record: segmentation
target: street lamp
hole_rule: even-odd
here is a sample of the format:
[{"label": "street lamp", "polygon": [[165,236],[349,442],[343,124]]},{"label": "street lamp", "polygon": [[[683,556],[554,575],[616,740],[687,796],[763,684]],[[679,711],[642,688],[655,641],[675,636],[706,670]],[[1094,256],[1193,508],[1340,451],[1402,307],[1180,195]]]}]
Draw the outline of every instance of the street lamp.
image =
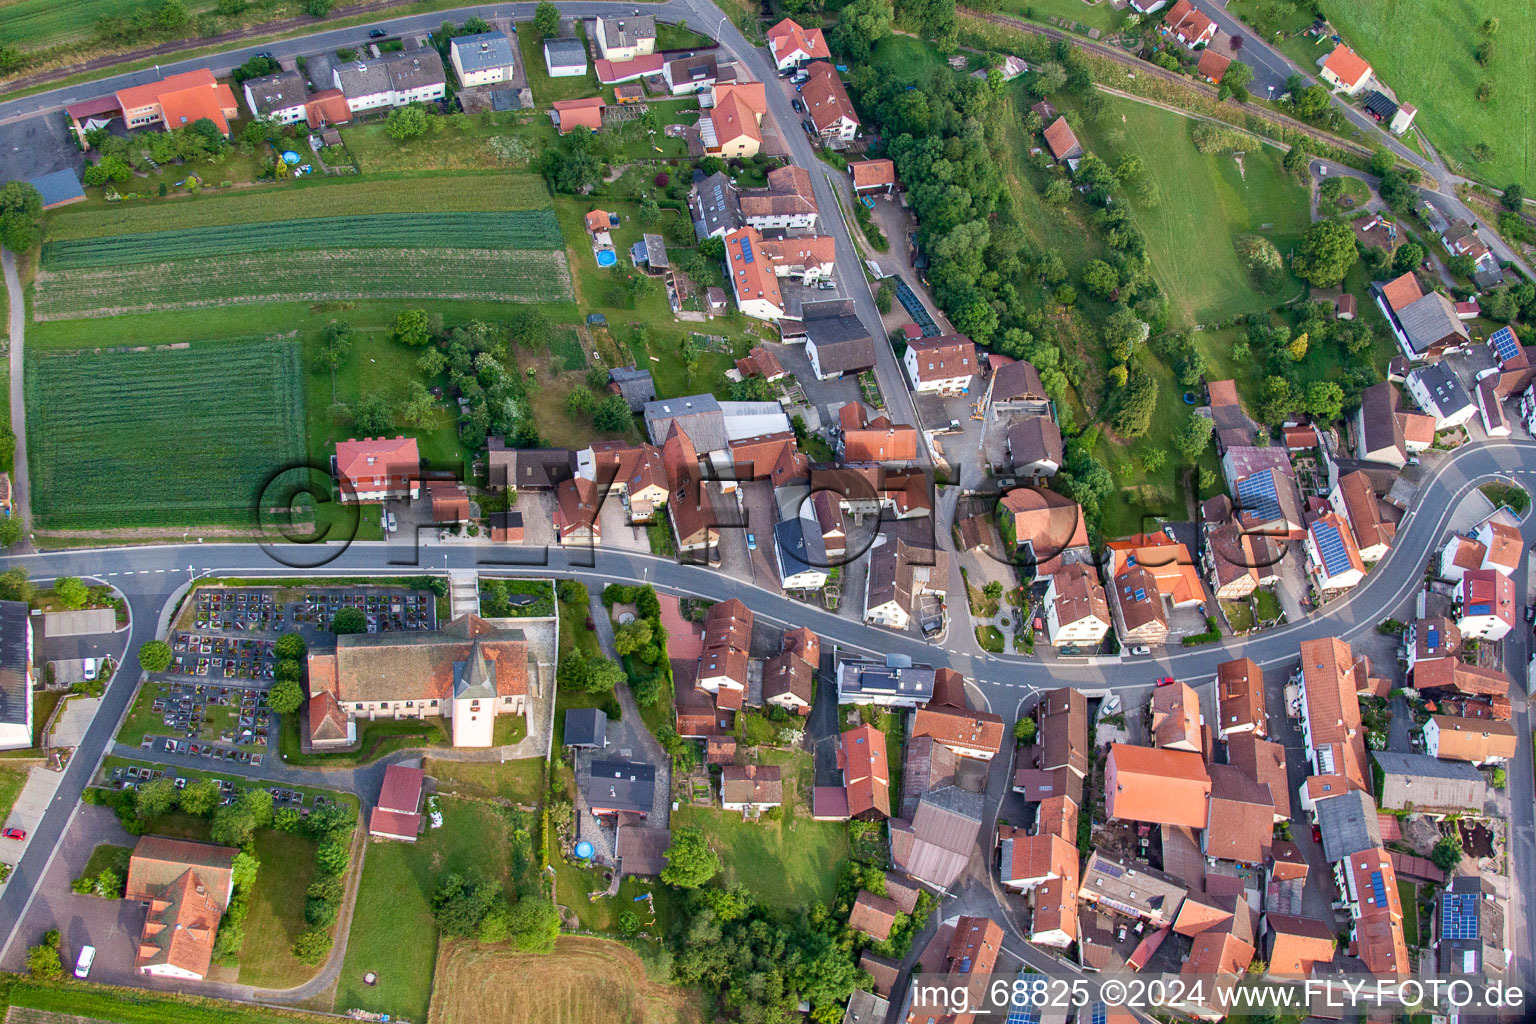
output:
[{"label": "street lamp", "polygon": [[726,21],[728,16],[723,13],[718,24],[717,23],[716,39],[719,40],[723,25]]}]

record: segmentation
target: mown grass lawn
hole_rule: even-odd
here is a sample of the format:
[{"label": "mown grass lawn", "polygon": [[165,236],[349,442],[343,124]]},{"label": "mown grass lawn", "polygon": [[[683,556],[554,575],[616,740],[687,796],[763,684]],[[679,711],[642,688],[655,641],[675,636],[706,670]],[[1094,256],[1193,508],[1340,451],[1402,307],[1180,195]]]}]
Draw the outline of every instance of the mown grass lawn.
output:
[{"label": "mown grass lawn", "polygon": [[292,943],[307,926],[304,915],[307,888],[315,874],[315,842],[307,837],[266,829],[256,835],[254,853],[260,863],[246,926],[246,939],[239,958],[239,983],[264,988],[287,988],[300,984],[315,974],[318,967],[303,964],[291,955]]},{"label": "mown grass lawn", "polygon": [[542,110],[547,109],[554,101],[595,96],[601,91],[595,75],[594,60],[598,55],[595,43],[587,40],[584,24],[579,21],[575,24],[576,36],[587,46],[587,71],[581,76],[553,78],[549,76],[544,56],[543,39],[530,24],[525,24],[517,34],[522,62],[526,70],[527,83],[533,94],[535,104]]},{"label": "mown grass lawn", "polygon": [[29,775],[28,769],[6,765],[0,767],[0,821],[9,816],[10,812],[24,787]]},{"label": "mown grass lawn", "polygon": [[320,1015],[171,993],[157,993],[138,988],[120,988],[84,982],[73,978],[57,982],[47,982],[13,976],[5,989],[9,1004],[15,1007],[41,1010],[74,1018],[108,1021],[118,1024],[300,1024],[328,1024],[335,1019]]},{"label": "mown grass lawn", "polygon": [[1283,254],[1295,245],[1310,223],[1308,194],[1284,174],[1279,151],[1256,143],[1243,157],[1241,169],[1232,154],[1201,154],[1194,146],[1190,133],[1196,122],[1181,115],[1140,103],[1110,98],[1103,119],[1087,126],[1085,147],[1114,165],[1127,153],[1139,154],[1160,196],[1155,206],[1127,197],[1146,240],[1154,277],[1169,296],[1174,324],[1205,323],[1277,305],[1301,292],[1301,283],[1291,278],[1277,292],[1258,291],[1238,260],[1232,243],[1238,235],[1253,233],[1269,238]]},{"label": "mown grass lawn", "polygon": [[422,765],[427,774],[437,780],[438,791],[483,799],[498,798],[522,804],[537,804],[543,802],[543,776],[544,762],[542,758],[526,758],[499,763],[448,761],[428,757]]},{"label": "mown grass lawn", "polygon": [[[368,849],[334,1005],[337,1013],[354,1008],[400,1015],[417,1022],[426,1020],[437,947],[437,930],[431,907],[431,895],[442,877],[451,872],[481,871],[505,882],[509,864],[502,823],[490,806],[472,801],[443,799],[444,827],[429,830],[415,843],[371,841]],[[364,985],[363,976],[370,971],[378,974],[377,986]]]},{"label": "mown grass lawn", "polygon": [[1095,28],[1104,34],[1117,30],[1125,21],[1125,13],[1108,2],[1086,3],[1082,0],[1003,0],[999,9],[1004,13],[1054,25],[1053,18],[1068,22],[1075,22],[1084,29]]},{"label": "mown grass lawn", "polygon": [[[1499,187],[1516,180],[1536,190],[1536,92],[1530,85],[1536,78],[1536,5],[1480,0],[1325,0],[1322,6],[1335,28],[1395,91],[1400,100],[1418,106],[1417,124],[1439,151],[1460,164],[1463,172]],[[1478,66],[1473,54],[1483,38],[1479,28],[1488,16],[1497,16],[1501,24],[1493,43],[1493,55],[1487,67]],[[1490,103],[1479,103],[1475,94],[1485,79],[1495,86]],[[1477,143],[1485,143],[1494,151],[1487,161],[1476,161],[1471,152]]]},{"label": "mown grass lawn", "polygon": [[129,863],[132,853],[131,847],[108,844],[100,844],[93,851],[80,877],[94,877],[109,868],[119,873],[122,878],[126,880]]},{"label": "mown grass lawn", "polygon": [[683,804],[672,816],[672,827],[701,826],[723,862],[722,881],[744,883],[766,904],[784,908],[802,907],[814,902],[830,902],[835,891],[838,864],[849,855],[846,825],[836,822],[817,822],[811,819],[810,796],[814,775],[810,755],[803,752],[762,751],[761,762],[783,766],[784,803],[778,820],[744,821],[739,813]]}]

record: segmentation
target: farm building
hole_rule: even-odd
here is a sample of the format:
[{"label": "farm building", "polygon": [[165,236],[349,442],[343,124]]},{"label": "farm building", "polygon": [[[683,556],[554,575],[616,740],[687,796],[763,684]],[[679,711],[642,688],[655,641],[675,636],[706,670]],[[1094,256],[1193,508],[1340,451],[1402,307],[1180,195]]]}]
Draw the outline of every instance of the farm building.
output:
[{"label": "farm building", "polygon": [[28,182],[38,191],[42,199],[43,209],[48,210],[85,200],[86,196],[79,179],[73,170],[66,168],[32,179]]}]

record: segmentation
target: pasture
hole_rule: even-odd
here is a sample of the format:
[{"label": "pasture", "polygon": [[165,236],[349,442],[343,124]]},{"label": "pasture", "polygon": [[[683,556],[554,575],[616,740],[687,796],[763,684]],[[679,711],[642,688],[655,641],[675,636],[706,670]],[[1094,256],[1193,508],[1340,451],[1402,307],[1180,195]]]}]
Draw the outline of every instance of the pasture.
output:
[{"label": "pasture", "polygon": [[[1395,90],[1399,99],[1419,107],[1416,124],[1442,153],[1458,163],[1462,172],[1500,188],[1512,181],[1522,182],[1529,191],[1536,190],[1536,92],[1530,85],[1536,78],[1536,5],[1485,0],[1324,0],[1323,9],[1344,39],[1371,63],[1377,74]],[[1473,54],[1484,38],[1479,28],[1488,16],[1498,16],[1501,28],[1492,38],[1493,52],[1487,67],[1478,65]],[[1493,83],[1493,95],[1487,104],[1476,100],[1480,82]],[[1479,142],[1492,148],[1491,155],[1480,161],[1471,154]]]},{"label": "pasture", "polygon": [[648,979],[641,957],[617,942],[587,937],[561,937],[551,956],[525,955],[463,941],[444,943],[439,956],[429,1018],[435,1024],[571,1024],[598,1020],[639,1024],[693,1024],[703,1019],[698,1003],[686,991]]},{"label": "pasture", "polygon": [[274,209],[281,209],[286,220],[417,212],[427,209],[444,213],[548,209],[551,197],[541,177],[529,174],[504,173],[399,179],[312,178],[282,186],[280,201],[277,188],[224,192],[207,192],[194,196],[67,208],[49,215],[45,241],[109,237],[174,229],[196,229],[239,224],[271,223]]},{"label": "pasture", "polygon": [[1276,292],[1259,291],[1238,261],[1233,244],[1237,236],[1254,232],[1270,239],[1283,254],[1295,245],[1310,223],[1309,193],[1283,173],[1280,151],[1255,142],[1239,163],[1232,154],[1201,154],[1190,139],[1195,121],[1163,109],[1109,97],[1105,116],[1085,130],[1085,147],[1115,166],[1125,154],[1139,154],[1159,196],[1154,205],[1128,196],[1137,224],[1145,236],[1154,276],[1169,297],[1172,324],[1183,325],[1214,321],[1275,306],[1301,292],[1301,283],[1291,278]]},{"label": "pasture", "polygon": [[[80,0],[64,5],[55,0],[11,0],[0,5],[0,23],[5,27],[5,40],[26,49],[37,49],[73,40],[90,38],[93,24],[100,18],[110,16],[129,17],[139,10],[153,11],[155,4],[146,0]],[[211,8],[212,4],[195,2],[187,5],[192,12]]]},{"label": "pasture", "polygon": [[196,342],[181,348],[110,349],[29,354],[26,387],[34,514],[40,527],[57,529],[250,522],[254,498],[273,471],[300,460],[304,451],[304,396],[299,344],[295,340],[250,338],[221,342]]},{"label": "pasture", "polygon": [[457,248],[325,249],[273,251],[189,260],[179,260],[77,270],[40,270],[35,280],[34,318],[41,321],[100,317],[246,303],[364,299],[424,299],[552,302],[571,298],[570,270],[564,252],[544,250]]}]

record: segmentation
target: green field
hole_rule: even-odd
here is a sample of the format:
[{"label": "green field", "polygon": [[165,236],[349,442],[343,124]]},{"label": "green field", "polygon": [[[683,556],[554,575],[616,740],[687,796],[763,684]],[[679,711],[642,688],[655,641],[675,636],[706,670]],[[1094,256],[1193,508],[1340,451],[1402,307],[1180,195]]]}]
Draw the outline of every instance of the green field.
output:
[{"label": "green field", "polygon": [[49,1011],[71,1018],[127,1024],[289,1024],[329,1024],[334,1018],[315,1014],[169,993],[156,993],[137,988],[119,988],[83,982],[72,978],[58,982],[46,982],[10,975],[6,989],[11,1006]]},{"label": "green field", "polygon": [[256,883],[252,891],[245,941],[240,954],[239,983],[264,988],[288,988],[300,984],[315,974],[319,968],[301,963],[292,955],[291,947],[298,934],[306,929],[304,910],[307,887],[314,878],[316,843],[308,837],[264,829],[255,836],[255,855],[260,863]]},{"label": "green field", "polygon": [[447,239],[473,239],[476,248],[560,249],[564,243],[553,211],[543,209],[526,211],[387,214],[332,217],[120,235],[109,239],[74,239],[51,242],[42,248],[41,265],[48,270],[98,268],[159,261],[236,255],[251,251],[253,230],[257,231],[262,249],[294,251],[351,248],[434,248]]},{"label": "green field", "polygon": [[41,528],[156,525],[171,523],[249,522],[254,501],[273,470],[298,462],[304,451],[304,402],[299,345],[291,340],[248,339],[228,342],[197,342],[185,348],[36,354],[30,357],[26,384],[33,511]]},{"label": "green field", "polygon": [[1173,324],[1203,323],[1275,306],[1301,292],[1301,284],[1289,278],[1282,289],[1270,294],[1257,289],[1237,259],[1233,244],[1236,236],[1254,232],[1270,239],[1283,254],[1298,241],[1310,222],[1308,194],[1284,175],[1279,151],[1256,143],[1244,156],[1241,169],[1232,154],[1201,154],[1190,139],[1193,120],[1165,110],[1132,101],[1108,98],[1107,112],[1098,125],[1087,126],[1085,146],[1114,166],[1127,152],[1140,155],[1161,199],[1155,206],[1128,198],[1146,240],[1155,278],[1169,296]]},{"label": "green field", "polygon": [[[1323,0],[1322,8],[1341,35],[1395,91],[1399,99],[1418,106],[1417,123],[1435,147],[1462,166],[1464,172],[1499,187],[1516,180],[1536,191],[1536,47],[1536,7],[1529,3],[1505,3],[1494,0]],[[1473,53],[1483,38],[1479,26],[1492,14],[1501,21],[1488,67],[1477,65]],[[1491,102],[1480,104],[1475,95],[1483,80],[1495,84]],[[1471,151],[1480,142],[1494,151],[1486,162],[1476,161]]]},{"label": "green field", "polygon": [[[486,804],[443,798],[444,828],[428,831],[415,843],[370,841],[354,912],[345,959],[336,989],[335,1009],[339,1014],[357,1008],[403,1016],[415,1022],[426,1021],[437,947],[437,931],[429,900],[440,878],[448,872],[480,871],[493,878],[505,879],[508,873],[508,844],[499,840],[505,829],[495,810]],[[377,972],[378,984],[370,987],[363,982],[364,973]]]},{"label": "green field", "polygon": [[1099,29],[1101,33],[1108,33],[1118,29],[1125,19],[1125,13],[1106,0],[1088,3],[1083,0],[1004,0],[1000,7],[1003,12],[1050,24],[1059,24],[1063,22],[1075,22],[1083,35],[1089,29]]},{"label": "green field", "polygon": [[542,179],[536,175],[506,173],[453,175],[424,178],[383,178],[379,179],[313,178],[283,186],[234,192],[207,192],[197,196],[69,207],[49,215],[45,239],[50,242],[76,238],[94,238],[177,229],[190,229],[239,224],[263,224],[271,221],[276,209],[287,220],[423,211],[464,212],[543,209],[549,206],[549,193]]},{"label": "green field", "polygon": [[743,882],[765,903],[786,908],[831,901],[836,887],[838,865],[849,855],[846,825],[838,822],[816,822],[810,816],[810,794],[814,775],[809,754],[772,751],[763,753],[762,763],[783,765],[784,803],[778,820],[744,821],[741,814],[683,804],[672,816],[672,827],[702,826],[723,863],[722,879],[727,883]]},{"label": "green field", "polygon": [[[3,41],[27,48],[36,48],[89,37],[96,19],[109,16],[127,17],[139,10],[152,11],[157,5],[151,0],[82,0],[64,5],[55,0],[10,0],[0,4],[0,24],[4,29]],[[192,11],[212,8],[212,3],[193,3],[186,5]]]}]

